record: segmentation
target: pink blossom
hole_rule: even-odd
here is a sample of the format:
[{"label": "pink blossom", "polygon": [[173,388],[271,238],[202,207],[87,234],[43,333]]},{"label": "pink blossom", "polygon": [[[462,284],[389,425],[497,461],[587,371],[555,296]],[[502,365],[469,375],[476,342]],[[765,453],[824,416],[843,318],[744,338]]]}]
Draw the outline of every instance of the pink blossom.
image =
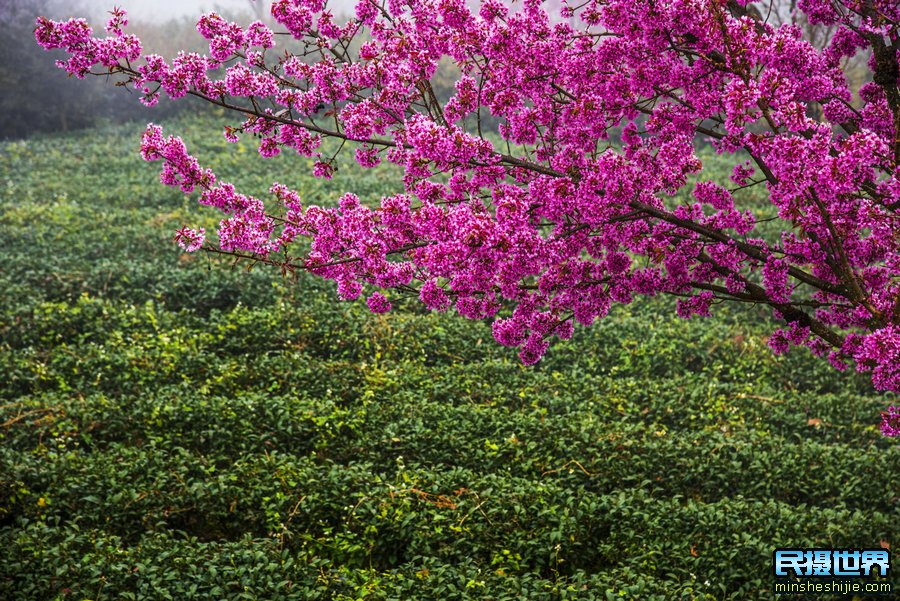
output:
[{"label": "pink blossom", "polygon": [[175,240],[178,245],[187,252],[195,252],[201,248],[205,240],[205,231],[203,227],[198,230],[184,227],[176,232]]},{"label": "pink blossom", "polygon": [[391,310],[391,303],[387,301],[387,300],[383,294],[379,292],[375,292],[366,299],[366,302],[371,312],[376,313],[385,313]]},{"label": "pink blossom", "polygon": [[881,431],[883,435],[893,437],[900,436],[900,407],[890,406],[882,415]]},{"label": "pink blossom", "polygon": [[334,172],[334,167],[330,163],[319,161],[314,163],[313,172],[313,176],[326,179],[331,179]]}]

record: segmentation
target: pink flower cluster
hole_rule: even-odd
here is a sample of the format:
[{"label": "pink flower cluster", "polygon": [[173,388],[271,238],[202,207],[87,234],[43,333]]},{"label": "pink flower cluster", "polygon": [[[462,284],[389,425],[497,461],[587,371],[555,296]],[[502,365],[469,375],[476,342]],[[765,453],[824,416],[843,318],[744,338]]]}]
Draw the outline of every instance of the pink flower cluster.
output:
[{"label": "pink flower cluster", "polygon": [[893,437],[900,436],[900,407],[890,406],[888,410],[882,413],[881,431],[883,435]]},{"label": "pink flower cluster", "polygon": [[142,48],[139,40],[136,36],[123,34],[122,29],[127,23],[124,11],[116,9],[106,28],[111,35],[104,38],[93,38],[93,30],[84,19],[70,19],[64,22],[55,22],[42,17],[38,18],[36,22],[35,37],[39,44],[47,50],[62,49],[72,56],[66,61],[57,61],[57,65],[71,75],[83,79],[97,64],[110,69],[118,67],[121,61],[128,62],[136,61],[141,56]]},{"label": "pink flower cluster", "polygon": [[205,229],[201,227],[198,231],[191,228],[183,227],[176,232],[175,241],[181,248],[187,252],[194,252],[200,249],[205,241]]},{"label": "pink flower cluster", "polygon": [[[210,42],[210,56],[183,53],[170,62],[151,54],[138,65],[139,44],[122,33],[124,14],[110,24],[111,38],[96,39],[85,22],[39,20],[35,38],[47,48],[64,48],[72,57],[62,66],[80,77],[97,63],[122,76],[152,103],[160,92],[175,98],[189,93],[244,114],[244,123],[225,129],[229,140],[247,132],[258,136],[263,157],[289,149],[314,158],[313,175],[331,178],[337,159],[320,155],[321,138],[338,138],[367,169],[388,161],[403,168],[404,192],[371,207],[346,194],[335,208],[301,207],[297,193],[274,185],[275,206],[240,194],[195,163],[179,141],[151,126],[144,138],[144,158],[163,161],[162,182],[200,192],[200,201],[228,214],[218,231],[222,251],[249,253],[264,261],[302,235],[310,240],[304,259],[280,263],[283,269],[305,269],[336,281],[341,298],[358,298],[367,286],[416,296],[429,308],[492,321],[496,341],[518,349],[524,363],[538,362],[553,337],[569,338],[575,322],[586,325],[639,295],[676,294],[681,317],[705,316],[722,300],[767,305],[778,322],[769,341],[776,353],[804,345],[842,370],[850,363],[872,374],[875,387],[900,393],[900,97],[898,71],[900,8],[895,1],[804,0],[797,5],[812,24],[830,27],[830,42],[818,49],[789,18],[781,25],[749,1],[591,0],[552,16],[539,0],[510,4],[487,0],[474,12],[463,0],[358,1],[353,19],[338,24],[324,0],[275,0],[271,13],[300,50],[269,57],[275,37],[261,22],[242,28],[212,13],[201,17],[197,30]],[[730,179],[710,182],[697,149],[704,144],[734,161]],[[842,69],[846,58],[862,52],[870,56],[868,83],[856,90]],[[449,62],[460,73],[448,102],[441,102],[432,85],[436,72]],[[371,291],[366,302],[375,313],[391,309],[387,295]],[[760,219],[778,220],[780,237],[759,228]],[[178,240],[187,248],[196,247],[197,234],[183,229]]]},{"label": "pink flower cluster", "polygon": [[263,23],[258,21],[254,22],[245,30],[235,23],[226,21],[223,17],[215,13],[209,13],[200,17],[197,26],[198,32],[210,42],[210,55],[215,59],[223,62],[235,55],[245,52],[254,47],[265,49],[271,48],[275,45],[273,32]]}]

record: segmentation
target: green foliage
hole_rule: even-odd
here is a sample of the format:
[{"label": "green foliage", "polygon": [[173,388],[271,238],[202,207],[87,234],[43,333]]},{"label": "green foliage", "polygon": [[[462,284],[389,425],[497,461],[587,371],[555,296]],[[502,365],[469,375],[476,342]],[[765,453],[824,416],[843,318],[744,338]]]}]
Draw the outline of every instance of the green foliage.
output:
[{"label": "green foliage", "polygon": [[[894,539],[900,524],[895,486],[900,470],[900,452],[876,432],[878,413],[889,401],[872,393],[865,378],[839,373],[800,351],[777,359],[766,348],[762,315],[752,309],[720,307],[714,319],[680,321],[668,300],[638,301],[556,347],[534,368],[522,368],[513,353],[494,344],[488,324],[424,313],[411,302],[384,316],[369,315],[362,303],[339,303],[330,285],[306,276],[287,281],[268,271],[177,253],[171,231],[185,220],[210,227],[216,220],[157,184],[153,166],[141,164],[134,147],[138,129],[130,126],[0,146],[0,234],[3,240],[0,276],[0,563],[0,599],[600,599],[769,599],[771,553],[775,546],[871,547]],[[396,184],[346,166],[331,183],[305,178],[303,159],[279,158],[260,164],[250,143],[230,146],[203,132],[209,122],[180,122],[192,149],[245,191],[261,195],[273,179],[300,188],[308,202],[325,203],[350,188],[372,201]]]}]

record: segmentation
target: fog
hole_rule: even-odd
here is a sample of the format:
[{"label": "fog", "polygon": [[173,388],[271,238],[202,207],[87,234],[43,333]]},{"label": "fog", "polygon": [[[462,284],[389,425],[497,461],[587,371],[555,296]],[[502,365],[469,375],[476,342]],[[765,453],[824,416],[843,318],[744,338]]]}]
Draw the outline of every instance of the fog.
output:
[{"label": "fog", "polygon": [[[193,19],[205,12],[213,11],[235,15],[243,13],[248,16],[255,15],[260,9],[262,14],[268,16],[271,0],[83,0],[79,2],[73,2],[73,12],[83,13],[85,8],[94,19],[99,19],[116,5],[128,11],[130,19],[137,21],[149,21],[159,23],[174,19],[188,18]],[[330,0],[329,5],[336,14],[349,13],[355,4],[354,0]],[[77,10],[80,3],[82,11]]]},{"label": "fog", "polygon": [[174,18],[195,17],[202,13],[211,11],[224,12],[252,12],[250,0],[90,0],[88,7],[92,14],[99,15],[115,6],[125,9],[133,20],[161,22]]}]

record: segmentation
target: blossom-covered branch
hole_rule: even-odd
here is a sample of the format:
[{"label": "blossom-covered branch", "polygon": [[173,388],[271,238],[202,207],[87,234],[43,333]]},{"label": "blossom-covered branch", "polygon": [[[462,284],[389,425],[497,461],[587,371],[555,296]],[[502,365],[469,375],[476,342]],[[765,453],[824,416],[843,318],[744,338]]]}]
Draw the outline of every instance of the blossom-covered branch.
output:
[{"label": "blossom-covered branch", "polygon": [[[291,38],[290,51],[278,51],[275,33],[259,21],[244,28],[213,13],[200,17],[197,30],[209,41],[209,55],[142,56],[139,41],[125,33],[125,13],[115,10],[104,37],[95,37],[85,20],[37,20],[36,38],[46,49],[63,48],[70,56],[59,65],[72,75],[117,74],[152,106],[163,92],[174,99],[190,94],[239,113],[244,121],[225,127],[228,140],[255,133],[263,158],[289,151],[316,158],[313,175],[330,178],[335,165],[320,147],[323,138],[339,138],[365,169],[385,161],[403,166],[405,191],[370,208],[349,192],[334,209],[302,205],[299,193],[275,183],[268,202],[244,195],[198,164],[180,139],[149,125],[142,142],[144,159],[163,162],[162,180],[227,213],[218,230],[217,250],[280,265],[283,270],[304,269],[336,281],[340,298],[356,299],[366,286],[416,294],[427,307],[476,319],[492,318],[495,339],[519,350],[524,363],[538,362],[553,336],[569,338],[574,322],[587,325],[636,295],[676,294],[680,316],[706,315],[721,300],[769,306],[778,322],[769,340],[776,353],[803,344],[842,370],[851,362],[872,374],[875,387],[900,393],[900,93],[897,89],[900,9],[894,0],[801,0],[797,5],[809,24],[829,26],[834,33],[823,49],[810,44],[797,24],[767,22],[768,7],[741,0],[593,0],[564,3],[557,15],[535,0],[509,6],[488,0],[473,9],[463,0],[359,0],[353,18],[340,23],[323,0],[276,0],[271,15]],[[733,159],[731,182],[709,180],[696,150],[704,144]],[[744,190],[765,185],[780,236],[762,236],[760,205],[748,203]],[[850,85],[843,65],[859,53],[869,57],[870,80],[857,90]],[[443,60],[459,71],[451,97],[442,101],[431,83]],[[209,247],[204,232],[183,228],[176,239],[187,250]],[[367,302],[376,313],[391,308],[386,295],[375,290]],[[300,237],[309,241],[300,258],[290,255]]]}]

